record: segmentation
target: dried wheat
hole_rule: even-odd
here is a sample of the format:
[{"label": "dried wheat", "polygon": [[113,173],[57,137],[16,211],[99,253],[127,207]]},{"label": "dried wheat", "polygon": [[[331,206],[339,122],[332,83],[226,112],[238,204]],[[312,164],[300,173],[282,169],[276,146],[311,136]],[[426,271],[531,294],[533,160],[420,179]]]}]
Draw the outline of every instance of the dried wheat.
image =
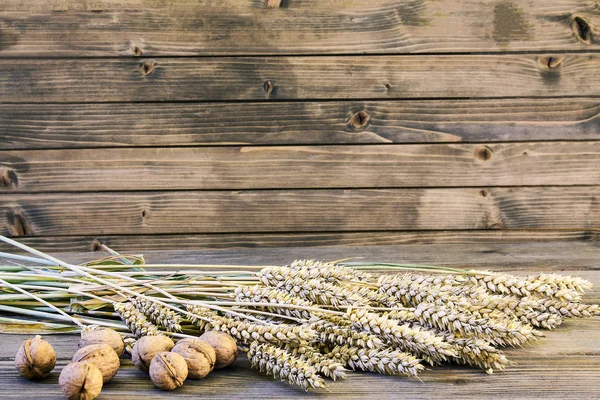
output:
[{"label": "dried wheat", "polygon": [[137,310],[133,304],[129,302],[123,303],[115,303],[114,308],[128,328],[136,337],[147,336],[153,336],[162,334],[156,325],[152,324],[139,310]]},{"label": "dried wheat", "polygon": [[415,376],[424,369],[423,365],[419,363],[418,359],[412,355],[401,351],[387,348],[385,349],[373,349],[357,348],[345,346],[340,346],[333,349],[325,356],[333,358],[338,360],[352,369],[356,369],[390,375],[398,375]]},{"label": "dried wheat", "polygon": [[279,305],[292,305],[308,307],[312,307],[313,303],[309,301],[293,295],[281,290],[255,285],[257,286],[239,286],[235,291],[236,300],[240,302],[253,302],[272,303],[274,306],[262,307],[257,307],[258,309],[267,310],[270,312],[297,318],[304,319],[310,319],[316,315],[312,312],[301,309],[296,309],[281,307]]},{"label": "dried wheat", "polygon": [[379,335],[383,341],[398,347],[402,350],[410,352],[431,363],[434,364],[444,361],[455,355],[455,351],[452,345],[446,342],[443,337],[435,334],[427,330],[416,327],[411,327],[407,324],[398,324],[398,321],[391,320],[384,316],[364,310],[353,310],[348,314],[356,328]]},{"label": "dried wheat", "polygon": [[192,318],[192,322],[196,323],[201,330],[215,330],[225,332],[229,334],[243,343],[248,344],[255,341],[274,344],[280,346],[285,343],[293,343],[299,345],[315,339],[315,332],[311,329],[305,326],[282,324],[277,325],[259,324],[240,320],[227,316],[221,316],[214,312],[206,308],[197,306],[187,305],[188,312],[207,318],[210,322],[199,320]]},{"label": "dried wheat", "polygon": [[139,298],[130,298],[129,301],[154,324],[170,332],[180,332],[182,328],[180,324],[182,320],[181,316],[174,312],[174,311],[154,302]]},{"label": "dried wheat", "polygon": [[324,381],[318,374],[317,369],[304,361],[284,350],[273,345],[265,343],[261,344],[255,341],[251,343],[248,352],[248,357],[252,367],[257,368],[260,372],[288,382],[289,384],[300,387],[306,390],[310,388],[323,388],[326,386]]}]

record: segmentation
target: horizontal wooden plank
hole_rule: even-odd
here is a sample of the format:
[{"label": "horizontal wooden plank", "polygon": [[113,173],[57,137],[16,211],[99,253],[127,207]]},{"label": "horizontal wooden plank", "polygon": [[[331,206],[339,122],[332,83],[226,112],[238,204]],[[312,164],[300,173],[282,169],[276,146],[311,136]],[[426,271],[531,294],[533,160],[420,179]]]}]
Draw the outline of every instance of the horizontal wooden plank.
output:
[{"label": "horizontal wooden plank", "polygon": [[[512,231],[492,232],[474,232],[454,231],[451,237],[450,233],[427,240],[436,232],[427,232],[424,238],[422,233],[391,233],[386,237],[384,233],[346,233],[342,240],[333,241],[333,234],[313,235],[313,242],[301,242],[302,236],[297,234],[289,241],[280,240],[283,235],[270,234],[269,238],[279,237],[267,243],[263,241],[244,248],[230,240],[231,235],[223,235],[223,242],[214,241],[213,248],[199,248],[207,243],[205,234],[196,245],[191,242],[192,236],[180,235],[182,242],[177,242],[164,235],[153,235],[155,246],[150,245],[149,240],[139,247],[140,235],[108,237],[102,243],[120,252],[132,254],[143,254],[148,263],[187,264],[239,264],[241,259],[247,265],[283,265],[300,258],[310,258],[322,260],[335,260],[352,257],[361,260],[470,268],[484,268],[502,271],[527,271],[566,272],[578,275],[587,270],[600,270],[597,262],[600,252],[597,233],[592,240],[566,240],[556,234],[551,239],[547,236],[545,240],[532,241],[523,235],[517,236]],[[50,254],[73,263],[82,263],[101,258],[108,254],[96,245],[105,237],[99,236],[92,246],[95,250],[86,249],[82,252],[60,252],[61,245],[69,241],[77,241],[77,237],[61,237],[47,238],[44,245]],[[33,238],[18,238],[22,243],[41,244]],[[0,249],[14,253],[16,248],[2,245]],[[412,236],[410,240],[401,240],[408,235]],[[187,244],[191,250],[183,250]],[[493,237],[499,238],[492,242]],[[487,237],[482,239],[484,233]]]},{"label": "horizontal wooden plank", "polygon": [[9,1],[0,12],[0,57],[156,56],[175,55],[278,54],[343,54],[465,52],[545,51],[600,49],[598,42],[592,39],[599,35],[600,17],[593,1],[562,0],[549,3],[542,0],[522,0],[507,2],[484,2],[474,0],[446,3],[430,0],[413,0],[400,2],[392,0],[376,0],[361,2],[338,0],[284,1],[283,7],[268,10],[264,6],[267,0],[256,0],[220,2],[215,6],[214,2],[154,2],[128,1],[119,4],[112,1],[76,2],[62,0],[32,4]]},{"label": "horizontal wooden plank", "polygon": [[130,192],[26,194],[4,194],[0,206],[1,233],[9,235],[85,235],[244,232],[297,232],[377,230],[511,229],[594,229],[600,227],[600,203],[598,199],[598,187],[574,187],[564,188],[556,187],[461,189],[303,190],[177,192]]},{"label": "horizontal wooden plank", "polygon": [[600,183],[600,141],[594,142],[546,142],[479,145],[467,144],[330,146],[162,148],[71,150],[0,151],[0,171],[4,184],[0,191],[9,192],[153,190],[198,189],[361,188],[398,187],[432,187],[546,185],[594,185]]},{"label": "horizontal wooden plank", "polygon": [[309,144],[455,142],[486,142],[542,140],[600,140],[600,102],[596,99],[575,98],[556,99],[506,99],[484,100],[314,102],[266,103],[195,103],[118,104],[0,104],[0,140],[2,149],[69,148],[131,146],[178,146],[224,144]]},{"label": "horizontal wooden plank", "polygon": [[[423,262],[427,261],[428,247],[435,246],[453,248],[461,245],[461,254],[473,254],[473,260],[478,260],[477,255],[494,253],[502,257],[501,266],[509,260],[519,260],[519,265],[530,266],[536,262],[545,265],[566,265],[591,268],[597,265],[597,256],[593,251],[600,251],[596,243],[600,241],[600,230],[573,231],[563,230],[500,230],[458,231],[327,232],[303,233],[182,234],[135,235],[45,236],[20,237],[19,241],[40,250],[47,252],[83,252],[86,257],[97,258],[102,254],[101,243],[119,252],[144,252],[148,251],[216,249],[220,255],[232,251],[252,259],[256,249],[261,249],[260,256],[271,253],[265,249],[295,248],[296,253],[309,255],[315,252],[323,253],[322,247],[345,246],[360,247],[361,256],[369,256],[363,253],[367,247],[373,251],[372,258],[394,245],[398,254]],[[427,262],[448,263],[455,262],[464,263],[465,258],[445,258]],[[14,247],[0,242],[0,251],[16,251]],[[536,250],[545,257],[529,257],[538,245],[543,246],[543,250]],[[349,255],[356,250],[348,248]],[[153,260],[159,255],[152,253]],[[422,246],[413,252],[417,245]],[[250,250],[242,252],[243,247]]]},{"label": "horizontal wooden plank", "polygon": [[293,99],[320,99],[445,98],[492,97],[600,96],[600,86],[592,84],[600,79],[600,55],[564,53],[558,56],[533,55],[387,56],[290,57],[245,57],[133,59],[32,60],[10,59],[0,60],[0,102],[72,102],[183,101]]}]

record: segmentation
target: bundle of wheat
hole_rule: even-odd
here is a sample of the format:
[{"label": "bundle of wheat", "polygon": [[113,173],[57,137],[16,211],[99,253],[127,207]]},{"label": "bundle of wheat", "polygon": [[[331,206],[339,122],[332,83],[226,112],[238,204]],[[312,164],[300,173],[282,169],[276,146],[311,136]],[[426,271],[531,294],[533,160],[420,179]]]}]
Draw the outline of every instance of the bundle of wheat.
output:
[{"label": "bundle of wheat", "polygon": [[501,348],[532,342],[544,335],[538,329],[554,329],[566,318],[582,318],[600,315],[600,306],[582,303],[582,295],[592,284],[580,278],[550,274],[540,274],[523,277],[491,272],[416,265],[298,260],[286,266],[156,265],[144,263],[143,257],[117,254],[106,247],[112,256],[82,265],[70,264],[7,238],[0,237],[4,241],[28,252],[33,256],[0,253],[12,263],[0,266],[0,310],[5,316],[1,323],[7,325],[36,320],[32,333],[55,331],[80,331],[91,325],[111,327],[122,332],[124,336],[168,335],[176,339],[195,337],[210,331],[226,332],[237,340],[239,348],[247,352],[251,366],[266,374],[305,389],[326,387],[325,378],[334,380],[346,378],[348,369],[412,377],[424,370],[424,364],[437,365],[447,362],[472,365],[491,373],[511,365]]}]

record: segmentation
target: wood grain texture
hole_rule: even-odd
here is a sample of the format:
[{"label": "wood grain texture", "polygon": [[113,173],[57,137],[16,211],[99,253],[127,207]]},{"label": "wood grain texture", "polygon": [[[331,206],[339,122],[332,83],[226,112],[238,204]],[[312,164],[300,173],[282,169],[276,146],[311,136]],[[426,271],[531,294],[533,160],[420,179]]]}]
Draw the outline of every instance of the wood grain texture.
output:
[{"label": "wood grain texture", "polygon": [[[598,266],[597,257],[593,255],[587,260],[590,246],[597,246],[600,241],[600,230],[500,230],[458,231],[413,231],[282,233],[198,234],[117,235],[55,236],[20,237],[19,241],[42,251],[49,252],[85,252],[91,259],[101,253],[100,244],[105,244],[117,251],[124,253],[146,251],[217,249],[219,253],[233,252],[240,253],[243,248],[250,249],[244,256],[249,257],[259,249],[261,256],[268,252],[264,249],[278,249],[284,247],[294,247],[299,252],[309,254],[323,249],[303,249],[308,247],[355,246],[398,246],[398,253],[402,254],[414,247],[409,245],[424,245],[423,249],[417,250],[421,257],[425,257],[429,246],[463,245],[465,253],[483,254],[498,253],[505,254],[506,244],[512,244],[511,251],[522,246],[513,246],[517,244],[544,244],[543,254],[547,256],[550,264],[557,264],[552,257],[557,257],[565,263],[569,260],[573,266],[587,267]],[[16,251],[13,247],[0,242],[0,251]],[[524,249],[523,255],[535,252],[542,253],[542,250]],[[503,245],[502,251],[491,249],[496,245]],[[525,266],[529,263],[526,257],[520,256]],[[374,256],[382,247],[373,250]],[[588,246],[585,250],[581,250],[583,246]]]},{"label": "wood grain texture", "polygon": [[[337,0],[287,1],[279,8],[268,10],[264,8],[266,0],[215,2],[168,2],[125,1],[122,5],[113,1],[79,2],[59,0],[30,6],[10,1],[0,11],[0,57],[39,57],[217,55],[270,54],[343,54],[467,52],[598,50],[600,15],[594,1],[561,0],[550,3],[542,0],[526,0],[485,2],[470,0],[449,3],[430,0],[412,0],[406,1],[380,0],[365,2]],[[12,10],[26,10],[18,14]]]},{"label": "wood grain texture", "polygon": [[600,102],[596,99],[572,98],[566,99],[521,99],[413,101],[292,102],[288,103],[166,104],[0,104],[0,149],[31,149],[134,146],[177,146],[239,144],[247,145],[274,144],[315,144],[449,142],[486,142],[542,140],[600,140]]},{"label": "wood grain texture", "polygon": [[0,176],[4,177],[0,192],[89,191],[213,189],[355,188],[406,187],[430,187],[552,185],[594,185],[600,183],[600,141],[594,142],[560,142],[475,145],[469,144],[330,146],[164,148],[69,150],[8,151],[0,152]]},{"label": "wood grain texture", "polygon": [[[215,371],[202,381],[188,381],[178,392],[166,393],[154,389],[146,375],[136,370],[129,359],[123,359],[121,368],[115,378],[103,388],[102,399],[151,399],[196,398],[200,395],[204,398],[295,398],[299,397],[349,399],[377,396],[383,399],[400,397],[413,399],[479,399],[483,397],[497,399],[514,399],[537,398],[543,393],[544,398],[559,399],[594,398],[600,389],[597,377],[600,367],[600,345],[597,339],[597,332],[600,327],[600,318],[593,319],[569,321],[536,344],[518,349],[506,349],[507,356],[516,363],[504,372],[487,375],[476,369],[451,365],[433,368],[420,374],[422,381],[363,373],[352,373],[348,380],[331,383],[329,392],[311,392],[307,394],[265,377],[250,369],[245,357],[241,357],[231,368]],[[560,258],[559,252],[551,247],[561,248],[568,254],[580,253],[598,257],[600,249],[592,243],[566,243],[553,245],[529,247],[527,255],[512,244],[496,247],[497,252],[468,251],[462,246],[439,247],[423,252],[420,246],[337,247],[333,246],[310,249],[309,253],[316,258],[328,258],[334,255],[347,255],[349,251],[378,260],[403,260],[418,262],[424,259],[462,260],[463,265],[482,268],[492,264],[496,270],[521,274],[543,271],[573,270],[568,257]],[[43,389],[44,399],[63,399],[57,384],[59,372],[67,363],[77,347],[76,335],[48,335],[44,337],[56,348],[58,356],[57,368],[46,381],[35,383],[18,377],[14,368],[14,354],[24,336],[2,334],[0,342],[0,383],[3,389],[3,399],[18,399],[38,395]],[[298,256],[298,248],[280,248],[269,251],[239,252],[234,251],[216,252],[197,251],[193,252],[163,251],[146,254],[147,261],[155,263],[167,262],[176,263],[225,262],[235,264],[258,262],[263,265],[284,263]],[[600,286],[600,271],[584,269],[574,273]],[[70,262],[89,260],[97,254],[71,253],[56,255]],[[585,302],[600,303],[600,292],[596,289],[585,296]],[[559,257],[553,265],[548,264],[550,253]],[[528,261],[527,268],[523,268],[523,260]],[[528,247],[528,243],[522,242],[521,246]]]},{"label": "wood grain texture", "polygon": [[458,189],[298,190],[134,192],[14,194],[3,195],[0,205],[0,222],[2,234],[19,236],[58,235],[164,234],[173,233],[303,232],[372,230],[513,229],[598,229],[600,222],[599,187],[564,187]]},{"label": "wood grain texture", "polygon": [[[536,242],[531,242],[526,239],[516,240],[478,241],[468,242],[457,235],[452,239],[432,243],[412,242],[360,245],[352,244],[314,243],[310,246],[299,247],[293,244],[283,243],[285,247],[255,248],[232,248],[179,250],[179,246],[164,249],[150,248],[144,251],[137,248],[121,248],[126,253],[141,253],[149,263],[186,264],[241,264],[258,266],[271,265],[285,265],[296,259],[337,260],[352,257],[362,260],[428,265],[438,265],[462,268],[485,268],[497,271],[516,271],[520,273],[532,273],[532,271],[560,272],[584,276],[588,271],[600,271],[600,266],[597,261],[600,254],[599,240],[585,241],[570,241],[559,238]],[[84,263],[104,257],[107,253],[103,251],[94,251],[57,253],[57,249],[51,249],[49,253],[61,259],[74,263]]]},{"label": "wood grain texture", "polygon": [[80,102],[175,101],[319,99],[444,98],[576,96],[600,96],[600,86],[592,84],[600,79],[600,55],[564,53],[559,56],[531,55],[387,56],[295,57],[246,57],[131,59],[34,60],[12,59],[1,60],[0,90],[2,102]]}]

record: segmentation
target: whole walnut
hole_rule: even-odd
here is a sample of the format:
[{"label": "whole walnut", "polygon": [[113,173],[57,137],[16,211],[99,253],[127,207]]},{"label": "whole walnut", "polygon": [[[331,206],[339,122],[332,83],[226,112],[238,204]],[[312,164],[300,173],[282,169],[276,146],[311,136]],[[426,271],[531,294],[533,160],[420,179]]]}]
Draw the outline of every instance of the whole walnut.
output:
[{"label": "whole walnut", "polygon": [[118,356],[111,346],[105,343],[101,343],[99,344],[89,345],[78,350],[74,355],[72,359],[73,362],[80,362],[85,361],[93,363],[98,368],[102,374],[104,383],[110,381],[116,374],[120,366],[120,361]]},{"label": "whole walnut", "polygon": [[213,370],[216,360],[216,352],[210,345],[202,340],[195,338],[186,338],[178,341],[171,351],[182,355],[187,364],[188,370],[188,378],[195,379],[201,379],[208,375]]},{"label": "whole walnut", "polygon": [[28,379],[33,380],[41,379],[47,376],[54,369],[56,362],[56,354],[52,346],[38,335],[32,339],[27,339],[19,348],[15,357],[15,365],[20,375]]},{"label": "whole walnut", "polygon": [[145,372],[149,372],[149,367],[154,356],[160,352],[169,351],[175,346],[173,340],[166,336],[159,335],[157,336],[144,336],[139,339],[134,346],[131,353],[132,357],[132,361],[137,368]]},{"label": "whole walnut", "polygon": [[61,372],[59,379],[59,385],[63,393],[68,400],[93,400],[100,394],[103,384],[103,379],[102,374],[98,368],[92,363],[88,362],[76,362],[67,365]]},{"label": "whole walnut", "polygon": [[80,348],[90,345],[95,344],[105,343],[111,346],[120,357],[123,354],[125,347],[124,341],[121,335],[113,329],[101,327],[91,327],[82,329],[81,338],[79,344]]},{"label": "whole walnut", "polygon": [[216,356],[215,369],[218,369],[226,367],[232,364],[237,359],[238,353],[237,343],[236,343],[235,339],[226,333],[218,331],[208,331],[200,336],[200,339],[208,343],[215,350]]},{"label": "whole walnut", "polygon": [[163,351],[155,355],[151,362],[149,370],[150,377],[155,386],[163,390],[173,390],[182,386],[188,375],[188,370],[186,361],[181,354]]}]

